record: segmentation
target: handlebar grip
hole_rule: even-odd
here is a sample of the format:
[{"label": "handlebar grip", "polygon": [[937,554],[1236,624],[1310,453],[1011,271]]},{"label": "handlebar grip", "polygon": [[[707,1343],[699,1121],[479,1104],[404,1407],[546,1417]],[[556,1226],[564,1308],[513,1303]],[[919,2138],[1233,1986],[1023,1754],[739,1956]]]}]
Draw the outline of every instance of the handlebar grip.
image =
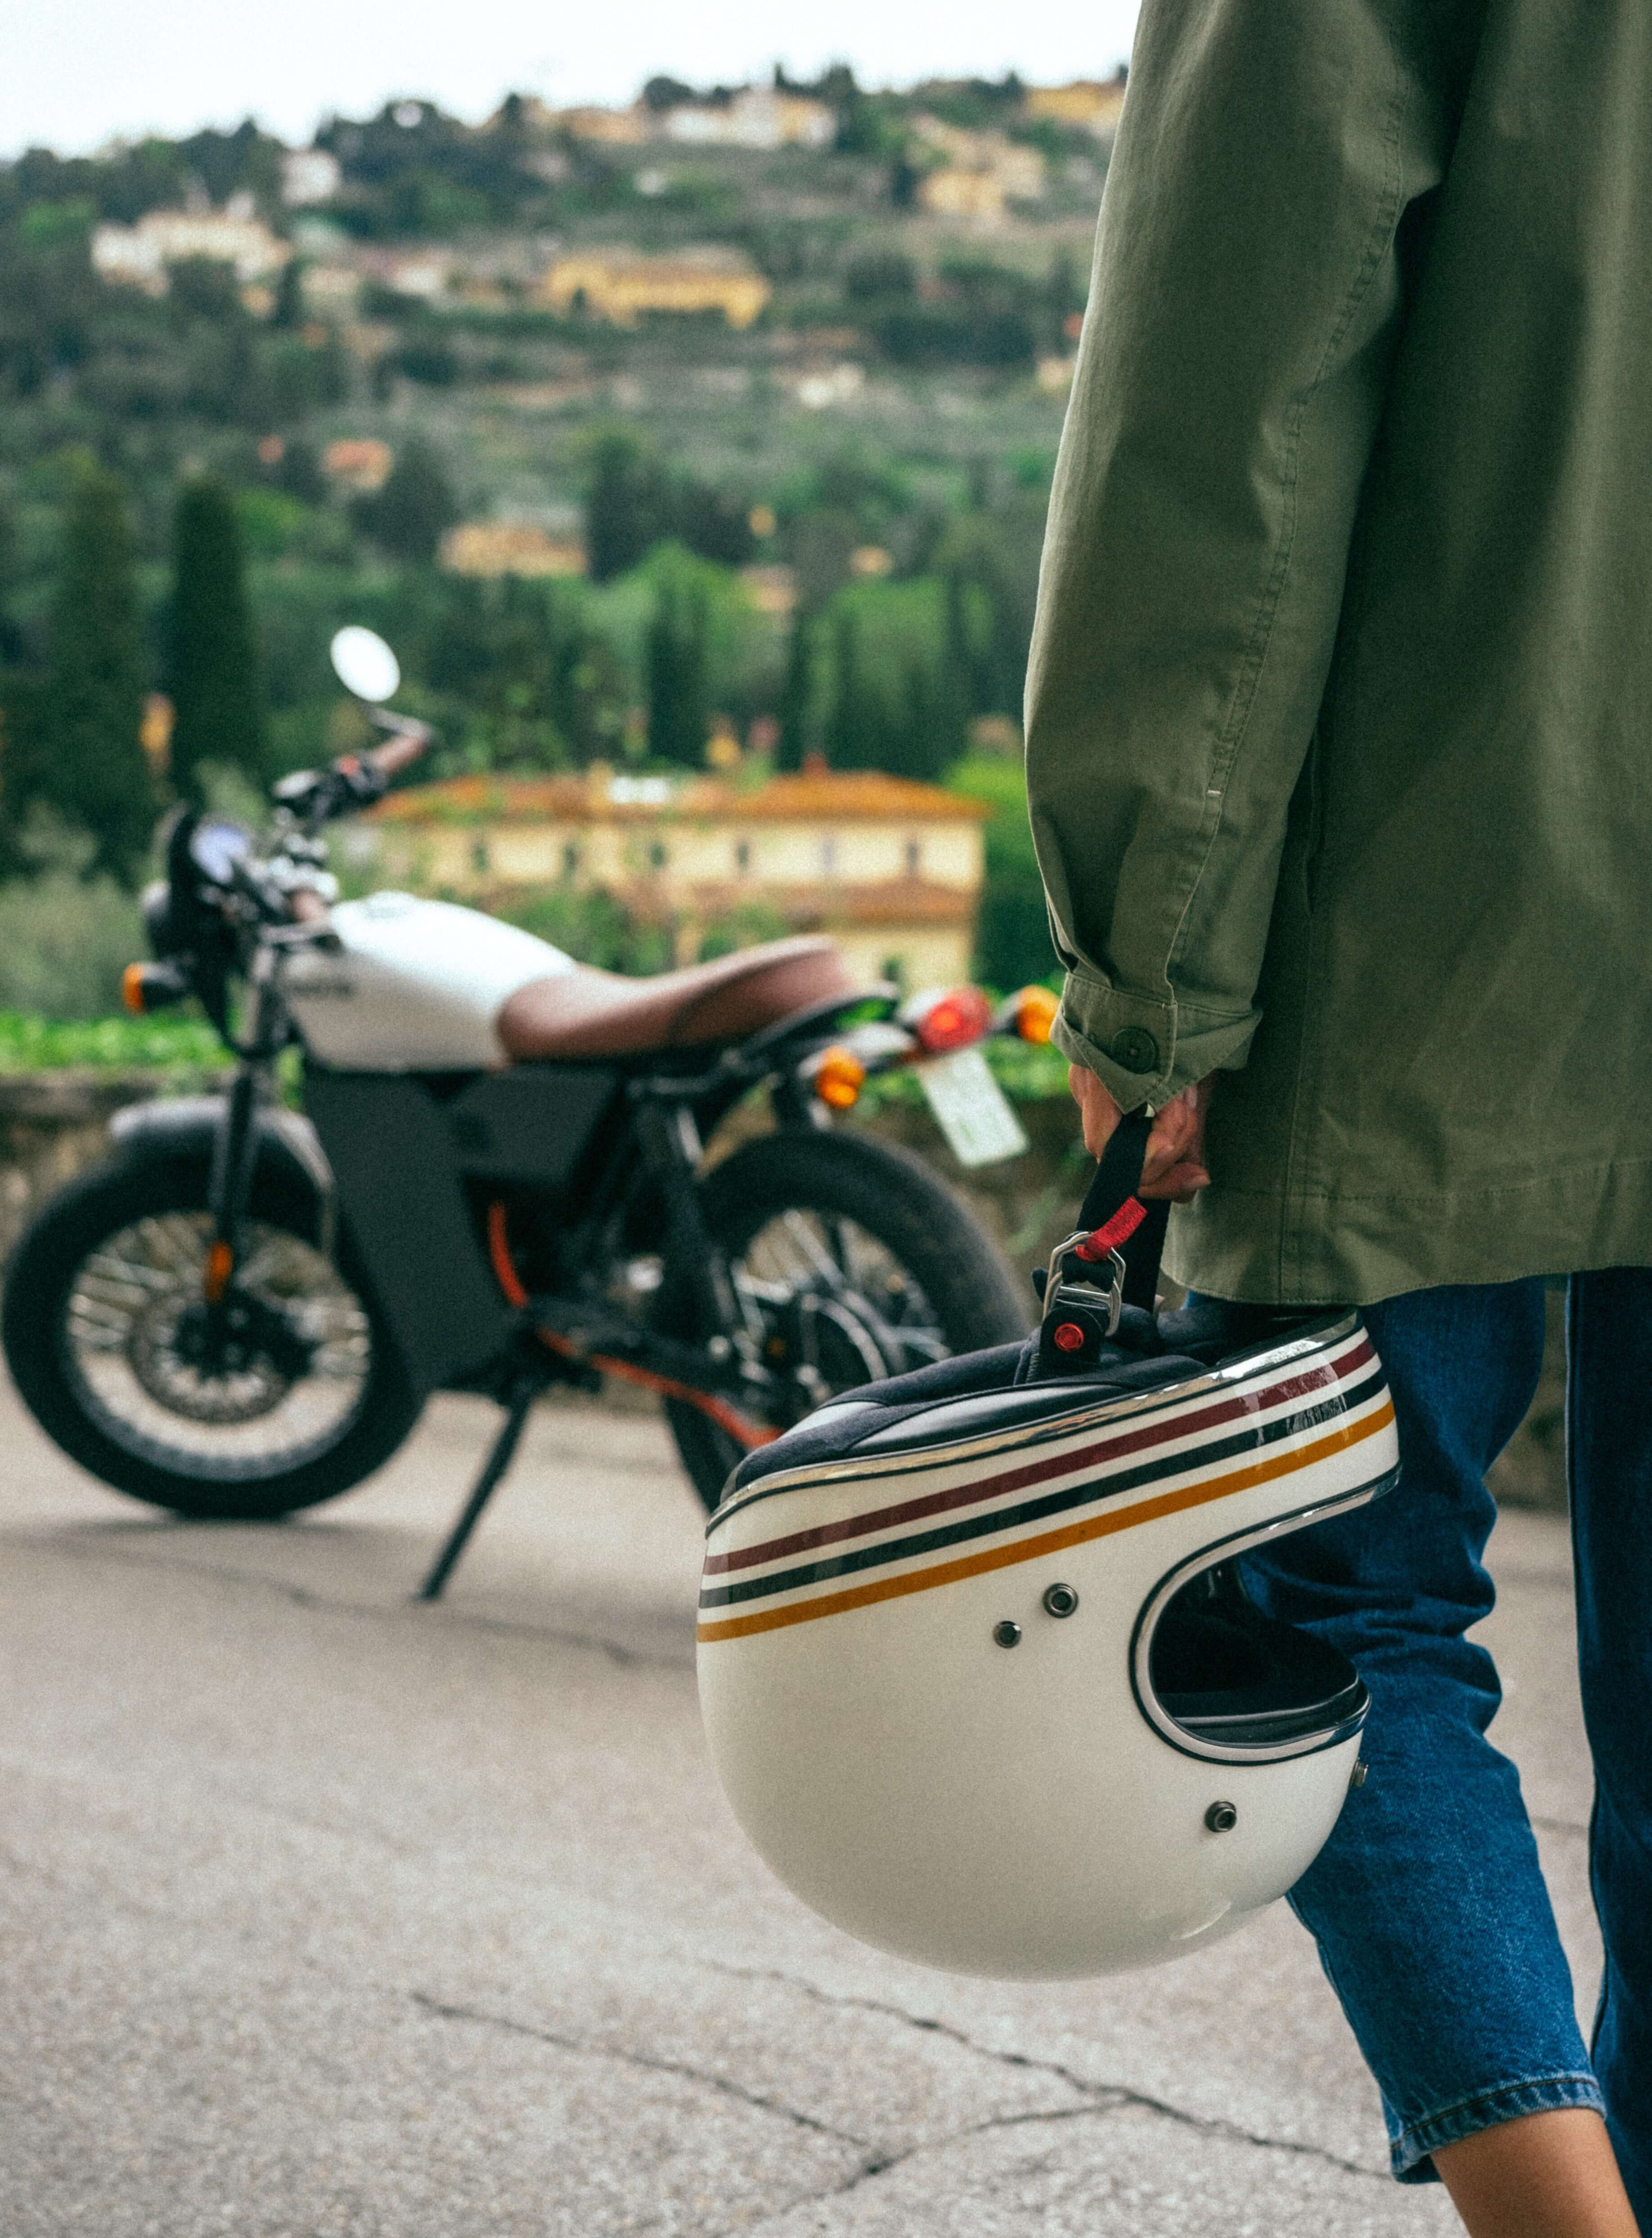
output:
[{"label": "handlebar grip", "polygon": [[359,758],[361,763],[373,771],[382,779],[387,781],[421,757],[430,744],[433,734],[428,725],[409,722],[407,727],[382,745],[364,751]]}]

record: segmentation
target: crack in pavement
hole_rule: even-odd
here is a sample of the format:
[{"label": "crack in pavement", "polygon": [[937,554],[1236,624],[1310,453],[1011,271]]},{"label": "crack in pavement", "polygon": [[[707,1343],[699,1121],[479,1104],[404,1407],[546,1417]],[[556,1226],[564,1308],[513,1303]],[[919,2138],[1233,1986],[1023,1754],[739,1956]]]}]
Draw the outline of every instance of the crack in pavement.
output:
[{"label": "crack in pavement", "polygon": [[[752,2091],[727,2076],[662,2056],[564,2033],[474,2007],[447,2003],[416,1989],[409,1993],[413,2003],[436,2017],[489,2027],[578,2055],[604,2058],[698,2083],[757,2109],[778,2116],[791,2123],[849,2146],[865,2156],[872,2151],[868,2141],[841,2129],[767,2094]],[[862,2174],[874,2173],[884,2163],[880,2160],[865,2166]]]},{"label": "crack in pavement", "polygon": [[[701,1961],[710,1970],[740,1980],[776,1982],[831,2009],[864,2010],[943,2038],[979,2056],[1018,2069],[1047,2074],[1061,2081],[1091,2101],[1107,2102],[1070,2111],[1110,2111],[1124,2104],[1140,2108],[1210,2136],[1315,2160],[1345,2173],[1381,2184],[1388,2182],[1386,2175],[1314,2144],[1250,2131],[1224,2117],[1202,2116],[1128,2085],[1098,2082],[1083,2076],[1061,2063],[982,2045],[956,2026],[936,2018],[915,2016],[886,2002],[859,1996],[836,1996],[778,1969],[743,1969],[713,1959]],[[995,2127],[1023,2116],[1007,2116],[983,2126]]]},{"label": "crack in pavement", "polygon": [[[360,1603],[336,1599],[283,1579],[224,1566],[147,1553],[125,1554],[78,1546],[46,1534],[8,1533],[10,1543],[28,1545],[76,1560],[130,1567],[142,1566],[256,1587],[301,1607],[383,1621],[406,1618],[416,1611],[431,1612],[412,1592],[404,1602]],[[441,1620],[456,1628],[476,1632],[526,1639],[600,1653],[618,1666],[686,1672],[694,1669],[693,1658],[652,1654],[597,1635],[484,1616],[441,1604],[435,1612],[423,1614],[416,1620]]]},{"label": "crack in pavement", "polygon": [[873,2178],[889,2173],[921,2154],[945,2151],[989,2132],[1022,2126],[1106,2117],[1130,2101],[1128,2093],[1121,2093],[1078,2107],[1029,2111],[993,2117],[936,2139],[922,2140],[881,2160],[869,2160],[841,2182],[800,2196],[754,2222],[745,2221],[737,2226],[743,2234],[758,2230],[797,2210],[847,2195]]}]

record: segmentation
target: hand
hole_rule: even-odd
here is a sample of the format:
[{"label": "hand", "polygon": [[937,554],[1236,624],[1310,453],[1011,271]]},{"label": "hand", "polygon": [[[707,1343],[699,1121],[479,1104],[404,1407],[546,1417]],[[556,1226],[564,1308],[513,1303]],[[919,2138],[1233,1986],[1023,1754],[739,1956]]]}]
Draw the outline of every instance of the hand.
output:
[{"label": "hand", "polygon": [[[1206,1119],[1216,1079],[1213,1073],[1172,1098],[1155,1114],[1149,1136],[1139,1196],[1187,1203],[1211,1179],[1205,1162],[1204,1139]],[[1099,1077],[1078,1064],[1069,1067],[1068,1085],[1081,1114],[1086,1149],[1098,1160],[1124,1114]]]}]

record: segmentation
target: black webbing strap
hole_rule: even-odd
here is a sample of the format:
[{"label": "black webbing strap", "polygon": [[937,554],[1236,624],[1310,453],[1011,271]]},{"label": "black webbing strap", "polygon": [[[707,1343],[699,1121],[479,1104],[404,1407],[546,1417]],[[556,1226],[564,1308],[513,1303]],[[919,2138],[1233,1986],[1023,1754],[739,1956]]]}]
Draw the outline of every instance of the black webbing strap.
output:
[{"label": "black webbing strap", "polygon": [[1135,1193],[1140,1184],[1152,1122],[1144,1112],[1124,1117],[1109,1140],[1084,1197],[1076,1225],[1087,1233],[1101,1231],[1128,1206],[1140,1205],[1142,1218],[1118,1247],[1126,1262],[1123,1302],[1153,1311],[1169,1209],[1167,1200],[1142,1203]]},{"label": "black webbing strap", "polygon": [[1112,1287],[1116,1273],[1113,1254],[1123,1262],[1118,1301],[1153,1313],[1168,1204],[1146,1203],[1137,1195],[1152,1122],[1145,1114],[1125,1117],[1111,1136],[1084,1197],[1074,1240],[1051,1261],[1034,1373],[1045,1375],[1070,1374],[1093,1364],[1113,1333]]}]

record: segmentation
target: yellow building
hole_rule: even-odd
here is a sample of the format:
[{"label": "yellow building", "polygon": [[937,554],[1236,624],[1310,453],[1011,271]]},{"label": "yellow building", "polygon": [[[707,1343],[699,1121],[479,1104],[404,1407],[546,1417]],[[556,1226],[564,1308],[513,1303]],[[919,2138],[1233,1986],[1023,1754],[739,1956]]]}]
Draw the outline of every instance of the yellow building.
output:
[{"label": "yellow building", "polygon": [[686,250],[671,256],[650,256],[624,247],[571,253],[553,262],[537,285],[537,300],[559,315],[578,311],[627,328],[648,313],[689,314],[720,311],[730,327],[741,330],[753,324],[770,300],[770,287],[748,260],[736,251],[710,247]]},{"label": "yellow building", "polygon": [[440,565],[447,573],[492,579],[507,575],[526,578],[582,576],[587,570],[587,547],[578,538],[550,536],[542,527],[528,523],[477,520],[458,525],[443,536],[439,553]]},{"label": "yellow building", "polygon": [[652,135],[651,121],[646,112],[637,109],[619,109],[586,106],[551,112],[535,102],[531,121],[546,128],[558,127],[574,139],[601,144],[631,146],[645,143]]},{"label": "yellow building", "polygon": [[1023,103],[1023,114],[1030,119],[1047,119],[1060,125],[1088,130],[1099,136],[1116,130],[1126,93],[1127,74],[1122,69],[1112,81],[1075,81],[1063,85],[1028,89]]},{"label": "yellow building", "polygon": [[693,960],[708,926],[745,906],[761,904],[793,930],[823,930],[836,938],[869,984],[896,965],[910,988],[954,983],[968,977],[982,868],[981,824],[993,811],[985,804],[879,772],[836,772],[814,768],[746,789],[714,778],[628,778],[596,765],[584,774],[544,778],[463,778],[393,793],[363,819],[369,844],[351,851],[387,881],[492,903],[560,882],[611,892],[635,917],[674,925],[678,960]]},{"label": "yellow building", "polygon": [[919,183],[916,195],[921,206],[935,215],[980,219],[999,219],[1004,215],[1005,195],[1002,184],[993,172],[947,165],[925,173]]}]

